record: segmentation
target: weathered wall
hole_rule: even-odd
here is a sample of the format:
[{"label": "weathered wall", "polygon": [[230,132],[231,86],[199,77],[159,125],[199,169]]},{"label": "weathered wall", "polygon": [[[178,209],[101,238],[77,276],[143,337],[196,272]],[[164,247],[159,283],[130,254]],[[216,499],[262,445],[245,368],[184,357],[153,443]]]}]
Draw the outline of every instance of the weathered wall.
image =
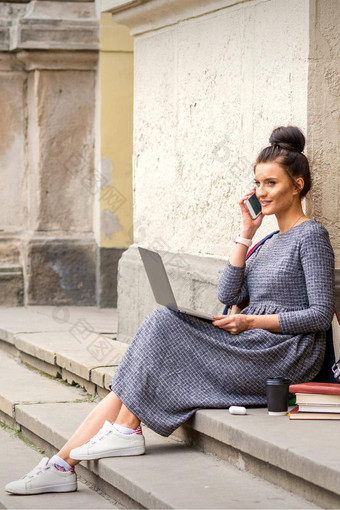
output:
[{"label": "weathered wall", "polygon": [[12,232],[23,227],[24,223],[24,210],[22,206],[22,199],[25,189],[25,153],[24,149],[25,137],[25,101],[26,76],[24,72],[20,71],[8,72],[1,65],[0,78],[1,85],[0,104],[0,135],[1,173],[0,227],[1,231]]},{"label": "weathered wall", "polygon": [[[237,201],[247,189],[252,178],[252,164],[259,150],[268,143],[268,136],[275,125],[293,123],[306,130],[308,48],[308,0],[273,0],[269,2],[255,1],[243,3],[135,37],[135,53],[134,173],[135,193],[135,241],[150,246],[181,252],[225,256],[229,254],[234,238],[242,223]],[[275,217],[266,218],[256,237],[261,238],[276,227]]]},{"label": "weathered wall", "polygon": [[102,306],[117,306],[117,284],[118,262],[123,251],[131,244],[133,239],[132,170],[132,130],[133,108],[133,39],[129,32],[128,28],[113,22],[111,14],[102,14],[100,28],[100,96],[98,100],[100,104],[100,165],[101,179],[100,200],[95,228],[96,239],[98,246],[97,269],[97,303]]},{"label": "weathered wall", "polygon": [[93,151],[94,129],[93,123],[94,115],[94,104],[95,74],[94,70],[64,69],[58,70],[38,70],[29,73],[28,84],[28,104],[30,149],[29,168],[29,181],[31,185],[29,198],[31,202],[29,221],[32,230],[75,232],[93,232],[93,212],[94,164]]},{"label": "weathered wall", "polygon": [[340,67],[340,4],[338,0],[311,0],[310,17],[310,46],[308,92],[308,131],[309,149],[308,154],[312,162],[313,176],[314,183],[308,210],[310,215],[322,223],[328,229],[335,253],[336,261],[336,299],[337,310],[340,311],[340,226],[339,222],[340,208],[340,178],[339,163],[340,159],[339,148],[340,118],[340,89],[339,85]]},{"label": "weathered wall", "polygon": [[100,109],[101,155],[102,187],[101,196],[101,213],[100,246],[108,248],[126,248],[132,243],[132,229],[133,225],[132,210],[132,142],[133,94],[133,39],[127,28],[114,23],[110,14],[102,14],[101,23],[100,69],[101,85]]},{"label": "weathered wall", "polygon": [[2,114],[0,120],[0,159],[2,182],[0,193],[0,304],[14,305],[29,304],[82,304],[104,306],[117,306],[118,259],[132,241],[133,231],[132,207],[132,125],[133,91],[133,40],[128,29],[113,22],[110,15],[101,15],[95,1],[31,0],[23,4],[0,2],[0,105]]},{"label": "weathered wall", "polygon": [[93,215],[95,170],[94,157],[95,84],[98,56],[98,20],[93,2],[67,2],[34,0],[24,4],[0,3],[0,105],[1,109],[0,128],[0,159],[2,183],[0,190],[0,305],[45,304],[96,304],[96,247],[93,232]]},{"label": "weathered wall", "polygon": [[340,159],[339,148],[340,118],[340,6],[339,0],[314,0],[311,4],[311,19],[308,94],[308,125],[309,155],[312,163],[314,184],[310,206],[310,212],[312,216],[323,224],[329,230],[336,257],[336,266],[340,268],[340,224],[339,220],[340,210],[340,178],[339,163]]},{"label": "weathered wall", "polygon": [[[238,200],[248,188],[253,178],[253,163],[259,150],[268,144],[268,138],[275,125],[297,124],[307,135],[307,151],[310,156],[318,154],[322,132],[310,138],[311,108],[312,95],[318,96],[318,84],[313,90],[310,62],[315,0],[254,0],[246,2],[226,0],[209,0],[203,4],[194,0],[172,1],[153,0],[131,7],[128,2],[104,0],[104,8],[112,11],[114,20],[128,26],[135,38],[134,176],[134,244],[122,255],[118,287],[119,339],[128,342],[146,314],[156,306],[135,246],[139,244],[161,251],[179,302],[206,312],[216,312],[222,308],[216,297],[216,288],[219,276],[241,224]],[[255,242],[277,227],[275,217],[266,217],[255,238]],[[328,20],[327,37],[336,40],[334,30]],[[317,69],[320,79],[324,69]],[[319,9],[328,10],[325,2]],[[329,156],[334,167],[334,154]],[[332,1],[333,11],[338,9]],[[338,235],[330,228],[331,235]]]}]

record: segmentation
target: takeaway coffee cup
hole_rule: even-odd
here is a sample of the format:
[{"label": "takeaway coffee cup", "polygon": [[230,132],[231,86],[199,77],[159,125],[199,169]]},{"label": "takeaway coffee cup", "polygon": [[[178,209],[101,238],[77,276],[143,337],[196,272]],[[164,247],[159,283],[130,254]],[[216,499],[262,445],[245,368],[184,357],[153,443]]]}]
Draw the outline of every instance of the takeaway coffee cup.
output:
[{"label": "takeaway coffee cup", "polygon": [[283,377],[276,377],[274,378],[270,378],[266,380],[266,388],[267,398],[268,414],[273,416],[286,415],[288,410],[288,403],[289,389],[290,379]]}]

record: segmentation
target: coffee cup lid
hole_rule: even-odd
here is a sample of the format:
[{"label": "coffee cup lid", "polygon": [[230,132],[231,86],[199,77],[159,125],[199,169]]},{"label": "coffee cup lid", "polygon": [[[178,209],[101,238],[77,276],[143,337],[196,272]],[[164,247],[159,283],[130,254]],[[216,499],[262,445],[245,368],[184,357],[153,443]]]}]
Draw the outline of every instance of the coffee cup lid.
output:
[{"label": "coffee cup lid", "polygon": [[289,378],[278,376],[280,377],[269,378],[266,380],[266,384],[269,385],[277,385],[290,384],[290,379],[287,379]]}]

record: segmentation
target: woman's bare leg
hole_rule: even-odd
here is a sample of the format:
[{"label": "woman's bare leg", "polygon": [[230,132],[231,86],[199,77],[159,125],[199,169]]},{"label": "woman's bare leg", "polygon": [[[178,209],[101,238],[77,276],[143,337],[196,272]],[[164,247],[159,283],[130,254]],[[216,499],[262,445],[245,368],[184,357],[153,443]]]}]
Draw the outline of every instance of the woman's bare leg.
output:
[{"label": "woman's bare leg", "polygon": [[121,407],[121,408],[115,420],[115,423],[130,428],[135,429],[140,425],[140,421],[123,403]]},{"label": "woman's bare leg", "polygon": [[81,461],[69,458],[69,454],[72,449],[82,445],[94,436],[100,429],[106,420],[111,422],[115,421],[120,411],[123,404],[116,394],[111,391],[108,395],[102,399],[81,424],[75,432],[63,447],[63,448],[56,454],[72,466],[74,466]]}]

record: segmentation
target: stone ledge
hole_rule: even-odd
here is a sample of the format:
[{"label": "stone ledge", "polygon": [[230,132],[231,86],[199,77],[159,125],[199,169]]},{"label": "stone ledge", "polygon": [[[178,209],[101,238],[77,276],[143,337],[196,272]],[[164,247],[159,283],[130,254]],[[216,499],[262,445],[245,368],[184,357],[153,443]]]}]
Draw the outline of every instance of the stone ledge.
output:
[{"label": "stone ledge", "polygon": [[[120,353],[118,349],[110,352],[110,359],[101,359],[101,353],[98,351],[84,351],[81,347],[77,350],[68,350],[57,352],[56,357],[56,364],[74,374],[86,380],[91,381],[91,371],[103,365],[108,366],[118,366],[125,351]],[[99,352],[99,357],[96,359],[97,352]]]},{"label": "stone ledge", "polygon": [[82,390],[69,387],[29,370],[8,356],[2,353],[0,360],[0,410],[10,417],[15,418],[16,414],[16,406],[23,403],[62,402],[74,402],[82,398],[84,399],[86,395]]},{"label": "stone ledge", "polygon": [[115,340],[117,323],[116,310],[108,309],[95,309],[88,307],[29,307],[16,309],[8,308],[0,308],[0,342],[2,351],[19,358],[30,365],[52,376],[58,376],[70,382],[76,382],[93,394],[100,391],[102,396],[109,389],[108,385],[128,346]]},{"label": "stone ledge", "polygon": [[59,21],[64,20],[80,22],[80,21],[87,22],[93,22],[94,20],[98,20],[96,13],[95,2],[83,2],[79,1],[77,2],[66,0],[62,2],[53,0],[32,0],[26,10],[25,14],[21,19],[27,22],[39,20],[50,20]]},{"label": "stone ledge", "polygon": [[11,337],[11,342],[3,341],[2,344],[9,344],[23,361],[38,369],[52,376],[59,375],[70,383],[75,382],[85,388],[89,393],[94,394],[98,387],[108,390],[108,385],[128,346],[119,342],[97,334],[93,341],[84,341],[82,344],[68,332],[53,332],[18,334]]},{"label": "stone ledge", "polygon": [[104,389],[109,390],[109,384],[111,380],[113,375],[116,371],[118,367],[119,366],[112,366],[108,367],[102,367],[94,369],[91,372],[91,381],[99,387]]},{"label": "stone ledge", "polygon": [[196,0],[140,0],[130,1],[102,0],[101,7],[102,12],[112,12],[114,22],[129,26],[131,35],[137,35],[179,23],[179,22],[215,12],[250,0],[207,0],[203,3]]},{"label": "stone ledge", "polygon": [[34,0],[25,5],[25,12],[22,6],[14,12],[4,4],[0,4],[0,51],[14,51],[20,49],[36,49],[99,50],[99,21],[96,11],[95,2],[74,2],[66,1],[60,2],[45,0]]},{"label": "stone ledge", "polygon": [[[191,420],[177,431],[178,436],[192,444],[200,445],[207,451],[218,455],[239,467],[259,474],[272,482],[299,493],[325,507],[336,508],[340,503],[340,489],[339,485],[340,471],[340,462],[337,450],[334,446],[334,437],[337,437],[338,425],[336,421],[292,421],[287,417],[272,417],[267,414],[267,409],[248,409],[246,416],[233,416],[226,410],[219,409],[209,410],[199,410]],[[250,466],[255,458],[260,463]],[[264,464],[268,467],[267,474],[263,468]],[[276,468],[281,471],[272,472]]]},{"label": "stone ledge", "polygon": [[[117,331],[117,311],[114,309],[99,309],[94,307],[82,306],[78,306],[74,307],[66,306],[57,307],[53,306],[29,306],[20,308],[10,307],[0,307],[0,339],[14,344],[14,339],[16,335],[21,335],[58,332],[69,332],[73,336],[75,340],[81,341],[83,334],[111,335],[114,339]],[[34,343],[34,337],[30,337]]]},{"label": "stone ledge", "polygon": [[[23,50],[16,53],[17,64],[27,71],[38,70],[72,70],[93,71],[97,69],[98,61],[98,52],[94,51],[86,51],[82,52],[78,51],[63,51],[31,50],[32,51]],[[13,60],[8,63],[13,66]]]},{"label": "stone ledge", "polygon": [[[62,378],[61,373],[62,369],[56,365],[53,365],[33,356],[32,356],[21,351],[17,351],[16,358],[21,360],[21,362],[30,367],[37,370],[42,373],[46,375],[46,374],[54,378]],[[1,350],[3,350],[4,344],[2,341],[0,345]],[[85,384],[81,384],[82,387],[86,387]]]},{"label": "stone ledge", "polygon": [[[123,457],[86,462],[82,462],[78,469],[82,469],[82,474],[87,470],[125,494],[145,508],[299,508],[315,508],[315,506],[281,489],[239,470],[216,458],[191,449],[180,443],[169,438],[163,438],[144,427],[147,447],[146,455],[131,458]],[[17,420],[23,428],[31,431],[37,438],[59,449],[95,405],[86,403],[74,405],[64,404],[23,405],[19,406],[17,412]],[[63,417],[68,415],[68,421]]]},{"label": "stone ledge", "polygon": [[35,24],[18,26],[8,48],[10,52],[17,49],[41,49],[58,50],[62,49],[79,50],[99,50],[98,35],[98,28],[75,27],[66,23],[61,27],[55,27],[48,24]]}]

